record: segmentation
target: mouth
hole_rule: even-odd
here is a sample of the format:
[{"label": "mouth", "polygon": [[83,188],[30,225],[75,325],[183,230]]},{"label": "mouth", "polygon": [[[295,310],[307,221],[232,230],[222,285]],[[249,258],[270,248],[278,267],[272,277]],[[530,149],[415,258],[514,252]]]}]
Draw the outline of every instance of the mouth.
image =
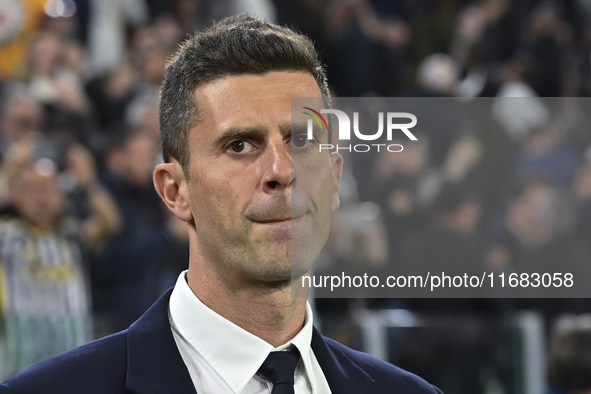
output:
[{"label": "mouth", "polygon": [[302,230],[306,231],[305,220],[306,214],[302,214],[301,216],[288,216],[268,217],[252,219],[251,220],[256,229],[255,232],[265,239],[267,240],[271,239],[274,241],[283,243],[287,242],[291,244],[292,238],[301,236]]},{"label": "mouth", "polygon": [[303,215],[301,216],[295,217],[289,216],[291,217],[272,218],[258,219],[252,220],[253,222],[261,224],[287,224],[298,219],[302,217]]}]

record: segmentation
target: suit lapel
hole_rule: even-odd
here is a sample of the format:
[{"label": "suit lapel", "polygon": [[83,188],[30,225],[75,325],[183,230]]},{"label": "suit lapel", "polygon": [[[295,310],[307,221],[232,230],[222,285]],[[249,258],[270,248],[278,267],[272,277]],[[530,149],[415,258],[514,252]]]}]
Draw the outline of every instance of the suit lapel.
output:
[{"label": "suit lapel", "polygon": [[337,348],[333,346],[323,338],[315,328],[314,329],[312,340],[312,348],[331,389],[332,394],[355,393],[371,393],[371,387],[374,381],[368,374]]},{"label": "suit lapel", "polygon": [[128,331],[128,367],[126,381],[126,389],[134,393],[143,394],[151,393],[168,394],[192,394],[196,393],[189,374],[175,343],[168,318],[168,307],[171,290],[169,290],[137,321],[131,325]]},{"label": "suit lapel", "polygon": [[[127,336],[128,348],[128,365],[126,381],[126,389],[134,393],[141,394],[155,393],[164,394],[196,394],[191,378],[174,341],[168,318],[168,304],[170,296],[172,290],[169,290],[137,321],[129,327]],[[371,393],[371,385],[374,381],[367,373],[336,347],[328,342],[314,328],[312,340],[312,348],[331,389],[332,394],[355,393]]]}]

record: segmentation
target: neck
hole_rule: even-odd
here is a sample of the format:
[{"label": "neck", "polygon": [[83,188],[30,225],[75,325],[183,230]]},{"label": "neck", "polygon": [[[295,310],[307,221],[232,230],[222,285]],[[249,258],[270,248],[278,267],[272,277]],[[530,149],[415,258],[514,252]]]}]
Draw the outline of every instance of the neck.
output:
[{"label": "neck", "polygon": [[261,339],[276,347],[286,343],[294,337],[302,328],[304,324],[306,311],[306,298],[293,298],[291,292],[291,281],[276,283],[261,283],[233,280],[226,275],[222,278],[212,272],[208,272],[202,265],[196,266],[192,261],[187,276],[188,285],[201,302],[221,316]]}]

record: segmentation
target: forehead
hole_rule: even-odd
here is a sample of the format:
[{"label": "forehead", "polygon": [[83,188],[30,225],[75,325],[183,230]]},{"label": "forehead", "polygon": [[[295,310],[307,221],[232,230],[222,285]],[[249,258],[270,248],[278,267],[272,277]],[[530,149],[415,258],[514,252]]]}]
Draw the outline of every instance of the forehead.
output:
[{"label": "forehead", "polygon": [[39,188],[45,188],[49,187],[53,188],[58,186],[58,182],[57,175],[53,173],[44,174],[35,168],[30,167],[24,169],[19,172],[17,179],[16,184],[22,187],[29,187],[33,186]]},{"label": "forehead", "polygon": [[208,83],[197,88],[195,94],[199,109],[201,118],[203,122],[213,121],[221,127],[236,121],[243,121],[249,118],[257,118],[262,121],[276,116],[289,117],[291,110],[291,97],[321,97],[321,92],[315,79],[310,73],[283,71],[258,75],[251,74],[227,77]]}]

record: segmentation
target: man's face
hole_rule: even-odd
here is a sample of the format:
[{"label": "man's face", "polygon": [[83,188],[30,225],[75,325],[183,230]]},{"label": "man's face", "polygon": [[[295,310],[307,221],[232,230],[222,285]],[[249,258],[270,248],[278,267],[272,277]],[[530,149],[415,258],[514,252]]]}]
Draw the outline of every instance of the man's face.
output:
[{"label": "man's face", "polygon": [[272,72],[264,75],[249,75],[233,76],[211,82],[196,89],[196,97],[201,114],[201,122],[189,131],[190,164],[186,192],[195,227],[197,241],[192,250],[196,250],[199,264],[208,264],[225,277],[256,282],[284,281],[290,279],[292,262],[296,268],[298,276],[308,271],[328,237],[331,211],[338,207],[338,186],[342,164],[341,156],[318,151],[318,143],[328,143],[326,134],[313,144],[305,139],[305,118],[299,128],[291,130],[291,97],[322,97],[317,84],[312,75],[301,72]]}]

